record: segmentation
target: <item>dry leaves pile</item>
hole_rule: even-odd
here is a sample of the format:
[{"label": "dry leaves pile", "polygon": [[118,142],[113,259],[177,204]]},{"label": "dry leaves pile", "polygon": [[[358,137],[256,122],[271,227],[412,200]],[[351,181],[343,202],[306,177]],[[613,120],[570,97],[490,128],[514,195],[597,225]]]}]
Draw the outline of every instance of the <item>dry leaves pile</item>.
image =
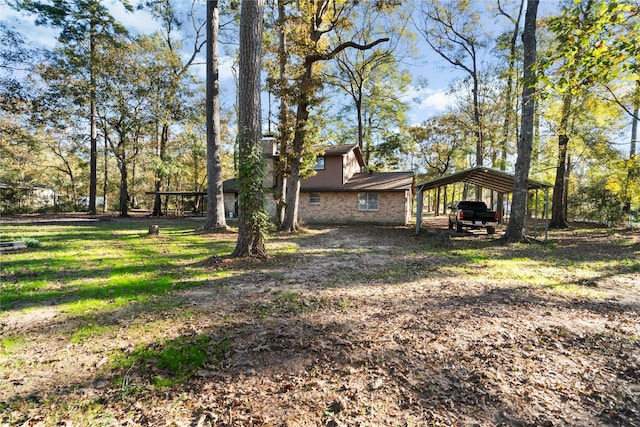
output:
[{"label": "dry leaves pile", "polygon": [[[9,403],[0,421],[28,425],[56,422],[82,426],[82,418],[94,425],[275,426],[378,426],[468,425],[477,426],[640,425],[640,235],[625,231],[626,247],[604,232],[577,236],[572,232],[554,234],[557,248],[567,248],[567,258],[556,265],[548,258],[542,267],[532,266],[530,281],[493,274],[491,259],[522,258],[546,251],[522,246],[502,247],[482,236],[453,236],[449,250],[434,248],[429,232],[416,237],[411,230],[396,228],[337,227],[311,230],[302,237],[278,234],[269,242],[271,246],[297,244],[293,254],[260,262],[217,260],[206,268],[231,270],[236,274],[172,296],[184,304],[164,314],[125,312],[110,320],[120,331],[97,342],[76,344],[60,341],[55,317],[44,316],[27,327],[40,343],[32,343],[32,354],[22,355],[24,370],[1,380],[0,397]],[[109,368],[108,355],[162,338],[195,337],[206,333],[214,343],[227,339],[229,346],[218,362],[208,361],[187,381],[163,387],[154,386],[152,379],[161,373],[134,364],[125,370]],[[607,271],[592,277],[581,277],[571,263],[613,259],[623,254],[637,261],[626,270]],[[545,285],[554,274],[557,282],[597,291],[564,293]],[[458,252],[471,244],[488,260],[471,262]],[[9,413],[19,407],[24,413]]]}]

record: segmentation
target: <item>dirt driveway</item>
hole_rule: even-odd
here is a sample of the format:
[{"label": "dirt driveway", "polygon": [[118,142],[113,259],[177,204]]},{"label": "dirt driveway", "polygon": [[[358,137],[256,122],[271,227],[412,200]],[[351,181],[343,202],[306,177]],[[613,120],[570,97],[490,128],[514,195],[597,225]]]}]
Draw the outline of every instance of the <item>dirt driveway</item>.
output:
[{"label": "dirt driveway", "polygon": [[[24,328],[43,339],[34,355],[22,355],[24,371],[11,373],[0,387],[6,412],[21,405],[32,412],[16,418],[31,426],[46,419],[47,411],[88,414],[105,425],[423,426],[429,425],[516,426],[640,426],[640,232],[596,229],[555,232],[547,245],[500,246],[492,236],[452,236],[448,239],[426,229],[418,237],[408,228],[340,226],[309,229],[300,235],[276,234],[270,238],[268,249],[281,254],[265,260],[208,259],[204,268],[235,273],[169,296],[179,307],[160,313],[124,312],[109,321],[119,324],[122,332],[100,342],[73,345],[56,340],[54,332],[48,342],[46,330],[61,328],[50,315]],[[150,385],[158,369],[133,364],[127,371],[110,370],[105,355],[140,344],[156,335],[187,340],[207,333],[214,343],[228,343],[220,363],[205,364],[189,381],[160,388]],[[134,338],[129,330],[147,325],[148,338]],[[71,401],[82,410],[59,409]],[[229,235],[210,235],[211,239],[229,239]],[[71,414],[66,425],[79,425]]]}]

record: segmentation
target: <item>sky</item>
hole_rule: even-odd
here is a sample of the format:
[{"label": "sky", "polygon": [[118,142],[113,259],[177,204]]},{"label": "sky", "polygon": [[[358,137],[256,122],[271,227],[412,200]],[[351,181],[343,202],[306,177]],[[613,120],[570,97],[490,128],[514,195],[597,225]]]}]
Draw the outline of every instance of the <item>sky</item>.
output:
[{"label": "sky", "polygon": [[[403,99],[409,106],[408,118],[411,125],[420,124],[432,116],[447,111],[452,101],[449,88],[455,80],[464,77],[464,73],[454,69],[427,47],[425,42],[418,35],[417,40],[419,55],[405,64],[414,78],[414,83]],[[30,40],[47,48],[55,47],[57,32],[53,29],[36,25],[34,16],[13,10],[7,4],[7,0],[0,0],[0,20],[14,27]],[[119,0],[104,0],[112,15],[134,34],[139,33],[149,34],[159,29],[159,25],[146,11],[136,10],[132,13],[125,10]],[[235,83],[232,70],[233,58],[228,56],[220,58],[220,79],[223,108],[231,109],[235,101]],[[559,2],[553,0],[542,0],[538,16],[546,16],[556,11]],[[205,53],[203,48],[199,62],[193,69],[197,76],[205,82]],[[267,124],[268,98],[266,92],[263,97],[263,123],[266,130]],[[477,7],[489,7],[489,0],[475,0]],[[176,0],[176,5],[181,3],[187,7],[191,4],[191,0]],[[484,26],[493,30],[497,24],[488,22]],[[272,111],[278,111],[273,99]],[[428,84],[417,84],[421,80]],[[225,50],[221,47],[221,54]],[[204,6],[201,11],[204,15]]]},{"label": "sky", "polygon": [[[424,59],[432,55],[421,55],[420,59],[414,59],[409,67],[415,78],[427,78],[429,84],[425,87],[413,86],[404,99],[410,106],[409,119],[412,124],[418,124],[428,117],[446,110],[449,100],[447,89],[453,78],[461,74],[450,70],[444,71],[434,66]],[[34,16],[11,9],[7,4],[7,0],[0,0],[0,20],[11,25],[29,40],[46,48],[53,48],[56,44],[57,31],[48,27],[36,26]],[[158,29],[158,25],[147,12],[138,10],[133,13],[127,12],[120,2],[115,0],[105,0],[105,3],[114,17],[133,33],[144,33],[149,34]],[[232,69],[233,58],[227,57],[220,57],[220,78],[223,105],[229,108],[233,105],[235,97],[235,86]],[[196,65],[193,70],[204,83],[205,75],[205,65]],[[205,57],[202,51],[200,62],[204,62]],[[265,96],[263,104],[268,102]],[[262,109],[267,109],[266,105]]]}]

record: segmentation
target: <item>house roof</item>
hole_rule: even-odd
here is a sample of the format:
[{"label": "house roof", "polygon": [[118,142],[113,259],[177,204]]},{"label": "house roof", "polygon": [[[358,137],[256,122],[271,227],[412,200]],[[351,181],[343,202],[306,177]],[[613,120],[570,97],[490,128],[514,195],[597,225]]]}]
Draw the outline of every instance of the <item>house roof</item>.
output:
[{"label": "house roof", "polygon": [[353,150],[360,166],[364,166],[365,164],[363,156],[358,144],[346,144],[344,145],[330,145],[324,146],[320,148],[320,152],[324,152],[324,156],[332,156],[343,155],[347,154]]},{"label": "house roof", "polygon": [[345,154],[359,146],[356,144],[347,144],[343,145],[329,145],[321,147],[321,150],[324,151],[325,155],[340,155]]},{"label": "house roof", "polygon": [[[339,186],[311,186],[305,185],[304,180],[301,181],[301,190],[306,192],[315,191],[319,192],[332,191],[352,192],[361,191],[376,191],[380,192],[395,191],[413,190],[414,180],[414,176],[413,172],[375,172],[371,173],[356,173],[346,184]],[[229,193],[238,192],[237,182],[234,178],[223,181],[223,191]]]},{"label": "house roof", "polygon": [[[458,182],[465,182],[502,193],[509,193],[513,192],[514,178],[514,174],[485,167],[475,167],[425,182],[417,186],[417,191],[423,191],[439,187]],[[528,190],[536,189],[549,188],[553,185],[544,182],[528,179]]]},{"label": "house roof", "polygon": [[341,186],[327,186],[323,187],[305,186],[303,181],[300,191],[347,191],[351,192],[358,191],[377,191],[381,192],[390,191],[394,191],[413,190],[414,176],[413,172],[375,172],[371,173],[360,173],[354,174],[348,182]]}]

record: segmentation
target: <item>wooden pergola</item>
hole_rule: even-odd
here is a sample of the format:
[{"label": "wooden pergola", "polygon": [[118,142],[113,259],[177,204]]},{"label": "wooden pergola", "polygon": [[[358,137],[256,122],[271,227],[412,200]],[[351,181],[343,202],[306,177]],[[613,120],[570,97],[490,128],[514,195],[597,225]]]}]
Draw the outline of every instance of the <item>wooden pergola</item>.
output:
[{"label": "wooden pergola", "polygon": [[[156,191],[149,192],[145,192],[146,195],[155,195],[172,197],[176,197],[176,206],[184,207],[184,197],[202,197],[203,201],[200,205],[200,207],[197,213],[202,215],[204,214],[203,207],[205,203],[204,202],[207,192],[205,191],[162,191],[154,192]],[[178,204],[178,199],[180,201]]]}]

